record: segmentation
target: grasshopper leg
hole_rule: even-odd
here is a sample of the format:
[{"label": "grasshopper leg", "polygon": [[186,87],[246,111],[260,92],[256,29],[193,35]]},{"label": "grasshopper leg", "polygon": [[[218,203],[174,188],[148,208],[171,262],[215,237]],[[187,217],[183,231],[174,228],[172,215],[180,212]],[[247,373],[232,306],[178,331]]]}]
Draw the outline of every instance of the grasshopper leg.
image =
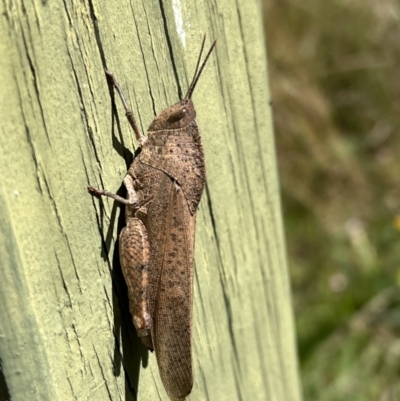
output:
[{"label": "grasshopper leg", "polygon": [[100,190],[90,185],[88,186],[88,190],[92,195],[99,196],[106,196],[111,198],[125,205],[129,206],[133,206],[133,205],[129,200],[122,197],[116,194],[112,193],[107,190]]},{"label": "grasshopper leg", "polygon": [[111,82],[115,89],[118,93],[120,97],[124,107],[127,119],[131,126],[141,147],[145,143],[147,138],[140,132],[135,118],[133,112],[129,107],[126,100],[121,88],[114,76],[113,73],[105,69],[105,73],[107,77]]},{"label": "grasshopper leg", "polygon": [[138,209],[141,207],[141,203],[136,192],[134,188],[134,178],[127,173],[123,181],[125,186],[127,190],[128,195],[127,199],[124,198],[105,189],[101,190],[96,188],[91,185],[88,186],[88,190],[92,195],[99,196],[106,196],[111,198],[125,205],[135,207],[133,208]]},{"label": "grasshopper leg", "polygon": [[149,299],[148,289],[149,279],[148,275],[149,259],[149,243],[147,235],[147,231],[142,221],[135,217],[129,219],[126,227],[121,231],[120,238],[120,258],[122,270],[128,289],[130,310],[133,320],[134,325],[138,335],[149,349],[153,349],[151,338],[150,330],[152,326],[152,321],[149,312]]},{"label": "grasshopper leg", "polygon": [[140,208],[152,199],[140,200],[135,188],[135,181],[138,180],[127,173],[123,181],[127,191],[127,199],[121,197],[106,190],[99,190],[89,185],[88,189],[93,195],[110,197],[128,206],[126,212],[127,223],[121,232],[120,237],[120,244],[119,251],[122,270],[128,290],[129,303],[129,307],[137,334],[142,340],[145,346],[152,351],[153,347],[151,335],[152,322],[148,308],[149,304],[148,284],[149,280],[148,276],[149,258],[149,243],[146,229],[141,219],[136,216]]}]

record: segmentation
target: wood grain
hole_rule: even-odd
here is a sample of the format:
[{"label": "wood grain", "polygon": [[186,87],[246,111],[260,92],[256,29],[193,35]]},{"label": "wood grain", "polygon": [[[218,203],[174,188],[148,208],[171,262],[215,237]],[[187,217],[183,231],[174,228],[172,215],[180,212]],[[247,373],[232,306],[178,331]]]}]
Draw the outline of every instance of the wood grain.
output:
[{"label": "wood grain", "polygon": [[141,1],[70,0],[40,1],[5,0],[1,3],[0,30],[0,251],[2,274],[0,284],[0,356],[9,396],[13,401],[40,400],[168,400],[159,377],[154,355],[149,355],[136,337],[130,317],[126,289],[118,260],[117,232],[122,226],[121,209],[112,201],[97,202],[85,192],[88,183],[114,191],[119,189],[136,144],[119,102],[113,107],[103,67],[115,72],[144,133],[156,113],[178,100],[185,92],[193,73],[203,33],[207,33],[209,41],[218,37],[218,45],[193,95],[206,159],[207,183],[197,216],[195,289],[194,294],[194,388],[189,400],[257,400],[296,401],[301,399],[297,367],[294,331],[273,140],[260,5],[257,0]]}]

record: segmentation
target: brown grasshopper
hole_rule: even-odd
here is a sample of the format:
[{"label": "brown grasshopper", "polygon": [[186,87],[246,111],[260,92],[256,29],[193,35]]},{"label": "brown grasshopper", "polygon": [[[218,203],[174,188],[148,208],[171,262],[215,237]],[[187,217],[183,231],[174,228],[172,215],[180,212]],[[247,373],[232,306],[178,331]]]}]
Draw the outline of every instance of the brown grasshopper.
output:
[{"label": "brown grasshopper", "polygon": [[112,193],[89,186],[88,190],[94,195],[108,196],[126,205],[126,226],[120,233],[120,261],[128,290],[130,310],[137,333],[148,349],[155,352],[162,381],[170,398],[174,400],[183,400],[191,391],[193,385],[192,362],[192,311],[195,232],[196,212],[205,185],[205,167],[203,150],[196,120],[196,112],[191,98],[199,78],[215,45],[215,40],[199,69],[205,41],[204,36],[193,79],[183,100],[163,110],[150,124],[147,138],[140,133],[133,114],[126,101],[121,89],[111,72],[105,71],[122,101],[129,122],[142,149],[131,165],[123,181],[127,191],[127,199]]}]

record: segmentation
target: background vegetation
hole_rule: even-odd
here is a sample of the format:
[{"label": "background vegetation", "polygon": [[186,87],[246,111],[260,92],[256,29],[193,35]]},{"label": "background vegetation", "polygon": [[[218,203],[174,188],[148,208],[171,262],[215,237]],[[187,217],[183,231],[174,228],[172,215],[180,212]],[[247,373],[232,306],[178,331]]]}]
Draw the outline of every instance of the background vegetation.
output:
[{"label": "background vegetation", "polygon": [[398,134],[400,123],[400,2],[393,0],[370,1],[362,0],[307,0],[264,0],[265,27],[268,50],[270,80],[286,230],[305,400],[331,401],[400,400],[400,288],[400,156],[400,138]]}]

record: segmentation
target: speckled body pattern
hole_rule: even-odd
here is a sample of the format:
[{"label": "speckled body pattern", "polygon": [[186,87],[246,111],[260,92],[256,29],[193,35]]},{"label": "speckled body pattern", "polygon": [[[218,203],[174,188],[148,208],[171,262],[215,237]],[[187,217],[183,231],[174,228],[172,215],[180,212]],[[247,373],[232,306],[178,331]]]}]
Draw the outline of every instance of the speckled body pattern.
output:
[{"label": "speckled body pattern", "polygon": [[196,212],[205,184],[205,170],[204,155],[196,119],[196,114],[191,96],[207,60],[215,45],[214,41],[199,70],[200,59],[204,46],[204,38],[194,76],[187,93],[183,100],[167,108],[157,115],[149,127],[147,138],[140,133],[133,115],[127,104],[121,89],[111,73],[106,72],[120,96],[125,108],[127,117],[135,133],[141,148],[140,152],[131,165],[124,180],[127,191],[127,200],[115,194],[89,186],[91,194],[109,196],[126,205],[126,226],[120,234],[120,257],[123,274],[127,284],[131,313],[137,333],[149,350],[155,350],[161,378],[171,400],[183,400],[191,391],[193,385],[192,352],[192,320],[194,252]]},{"label": "speckled body pattern", "polygon": [[[196,123],[194,119],[186,129],[149,131],[148,141],[144,145],[140,154],[132,164],[128,172],[130,176],[135,177],[136,191],[140,202],[153,198],[139,211],[148,235],[150,254],[148,265],[149,276],[148,287],[142,289],[148,293],[149,313],[152,319],[152,327],[148,333],[138,332],[146,346],[153,344],[157,359],[161,377],[169,395],[174,399],[179,399],[190,393],[193,384],[192,369],[192,326],[193,268],[196,210],[203,190],[205,179],[204,156]],[[136,237],[133,244],[133,234],[129,245],[127,239],[128,235],[123,231],[121,235],[121,258],[123,271],[130,293],[130,298],[136,305],[134,315],[142,311],[138,306],[139,299],[136,290],[140,294],[141,289],[136,284],[142,280],[142,270],[137,266],[143,251]],[[138,215],[133,206],[127,206],[127,220],[138,220],[132,214]],[[135,249],[135,258],[128,262],[126,254],[131,255]],[[188,188],[188,196],[184,188]]]}]

